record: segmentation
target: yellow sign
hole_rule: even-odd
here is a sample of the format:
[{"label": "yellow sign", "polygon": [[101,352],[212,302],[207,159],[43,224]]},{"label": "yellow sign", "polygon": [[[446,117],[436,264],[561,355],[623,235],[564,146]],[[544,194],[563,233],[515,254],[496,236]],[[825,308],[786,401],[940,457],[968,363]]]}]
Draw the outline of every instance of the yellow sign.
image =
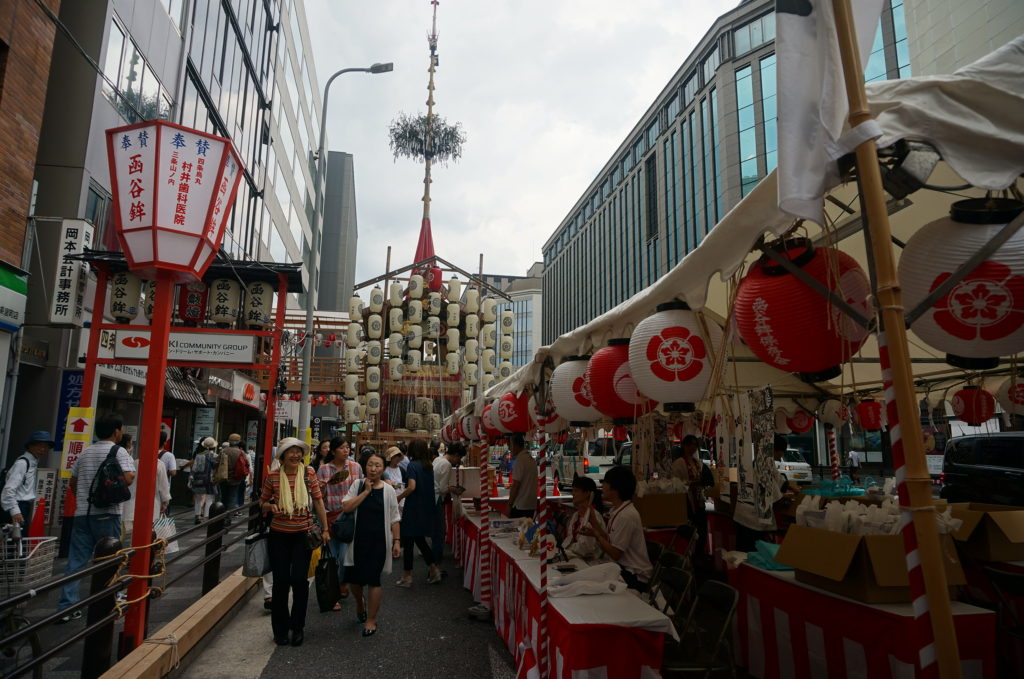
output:
[{"label": "yellow sign", "polygon": [[73,465],[86,446],[91,443],[95,418],[95,408],[71,407],[69,411],[64,436],[60,472],[61,478],[71,478]]}]

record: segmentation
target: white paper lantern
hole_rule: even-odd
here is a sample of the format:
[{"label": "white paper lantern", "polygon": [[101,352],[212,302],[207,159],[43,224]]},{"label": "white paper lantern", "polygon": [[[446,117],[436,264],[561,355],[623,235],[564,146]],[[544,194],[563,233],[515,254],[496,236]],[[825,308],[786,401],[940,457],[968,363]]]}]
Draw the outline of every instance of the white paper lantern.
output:
[{"label": "white paper lantern", "polygon": [[515,315],[513,311],[506,309],[501,311],[500,320],[500,332],[504,335],[512,335],[514,331],[515,321]]},{"label": "white paper lantern", "polygon": [[441,325],[439,316],[427,316],[426,332],[426,336],[431,339],[438,339],[440,335],[440,329]]},{"label": "white paper lantern", "polygon": [[388,344],[388,351],[390,356],[399,356],[403,351],[404,342],[402,334],[398,332],[393,332],[389,335]]},{"label": "white paper lantern", "polygon": [[421,301],[417,300],[413,300],[409,302],[407,315],[409,323],[414,324],[422,323],[423,317],[423,306]]},{"label": "white paper lantern", "polygon": [[348,423],[354,423],[359,421],[359,403],[354,399],[347,399],[344,401],[343,412],[343,416],[347,424]]},{"label": "white paper lantern", "polygon": [[358,396],[358,376],[354,374],[347,374],[344,378],[344,382],[343,393],[345,398],[354,399]]},{"label": "white paper lantern", "polygon": [[478,384],[479,366],[475,363],[465,362],[462,367],[462,375],[463,383],[468,386],[475,386]]},{"label": "white paper lantern", "polygon": [[411,325],[409,329],[409,333],[406,339],[409,347],[413,349],[420,349],[422,346],[423,331],[421,326],[417,324],[418,325]]},{"label": "white paper lantern", "polygon": [[497,369],[497,374],[499,379],[503,380],[511,376],[514,371],[514,367],[512,363],[506,360],[500,363]]},{"label": "white paper lantern", "polygon": [[414,274],[410,277],[409,288],[409,295],[410,299],[417,300],[422,297],[424,290],[424,280],[422,275],[418,274]]},{"label": "white paper lantern", "polygon": [[568,427],[568,422],[558,414],[555,408],[553,400],[549,397],[546,402],[543,412],[537,406],[536,398],[530,398],[529,401],[531,419],[536,427],[547,433],[552,434],[560,432],[564,430]]},{"label": "white paper lantern", "polygon": [[[947,363],[967,369],[986,369],[998,366],[999,358],[1024,351],[1024,231],[1017,231],[989,258],[976,267],[912,324],[911,329],[927,344],[947,354]],[[1024,208],[1018,201],[997,198],[963,200],[953,204],[949,215],[921,227],[906,244],[899,262],[899,274],[906,309],[913,308],[995,235]]]},{"label": "white paper lantern", "polygon": [[629,346],[629,366],[638,390],[650,398],[662,403],[665,410],[671,412],[693,412],[696,403],[702,399],[712,377],[713,353],[722,345],[722,331],[711,319],[705,323],[709,336],[705,336],[698,317],[684,302],[674,301],[658,305],[656,313],[640,322],[633,331]]},{"label": "white paper lantern", "polygon": [[830,399],[823,402],[820,406],[818,412],[818,419],[825,425],[830,425],[836,428],[840,427],[848,420],[848,409],[839,401],[834,399]]},{"label": "white paper lantern", "polygon": [[465,334],[467,338],[477,338],[480,333],[479,317],[475,314],[468,314],[465,318]]},{"label": "white paper lantern", "polygon": [[473,314],[477,314],[479,310],[479,291],[473,287],[469,287],[466,291],[466,297],[464,306],[466,313]]},{"label": "white paper lantern", "polygon": [[379,313],[383,310],[384,298],[384,291],[378,286],[376,286],[371,290],[369,298],[370,299],[369,306],[372,313]]},{"label": "white paper lantern", "polygon": [[1003,382],[996,393],[996,397],[1000,405],[1005,412],[1012,415],[1024,415],[1024,378],[1011,376]]},{"label": "white paper lantern", "polygon": [[421,352],[416,349],[412,349],[407,352],[406,361],[406,370],[410,373],[414,374],[419,372],[421,368]]},{"label": "white paper lantern", "polygon": [[487,323],[482,328],[480,338],[485,348],[494,348],[497,342],[496,325],[493,323]]},{"label": "white paper lantern", "polygon": [[361,368],[360,358],[361,352],[356,348],[348,348],[345,353],[345,363],[346,371],[350,373],[358,372]]},{"label": "white paper lantern", "polygon": [[461,297],[461,281],[453,275],[448,284],[447,299],[453,302],[458,302]]},{"label": "white paper lantern", "polygon": [[[140,309],[142,289],[142,282],[139,277],[128,271],[114,272],[110,277],[111,287],[108,299],[108,313],[119,323],[126,324],[137,317]],[[205,285],[200,281],[198,285],[205,289]]]},{"label": "white paper lantern", "polygon": [[373,415],[379,414],[380,410],[381,400],[380,393],[376,391],[367,392],[366,399],[366,405],[367,413]]},{"label": "white paper lantern", "polygon": [[428,296],[426,308],[428,315],[439,316],[442,308],[441,303],[441,297],[439,292],[430,292]]},{"label": "white paper lantern", "polygon": [[392,282],[389,288],[389,302],[392,307],[397,307],[401,305],[403,300],[403,286],[398,282]]},{"label": "white paper lantern", "polygon": [[371,366],[366,369],[365,383],[367,391],[376,391],[380,389],[381,385],[381,372],[379,367],[375,366]]},{"label": "white paper lantern", "polygon": [[486,374],[490,374],[494,372],[495,366],[495,351],[492,349],[484,349],[480,354],[480,364],[482,371]]},{"label": "white paper lantern", "polygon": [[349,316],[351,320],[360,320],[362,317],[362,312],[364,307],[362,299],[358,296],[355,295],[350,298],[349,307]]},{"label": "white paper lantern", "polygon": [[564,418],[573,426],[588,426],[601,419],[601,415],[594,406],[587,374],[588,362],[591,356],[572,356],[555,368],[550,379],[551,398],[559,415]]},{"label": "white paper lantern", "polygon": [[511,359],[513,355],[513,349],[514,345],[512,337],[503,334],[499,342],[499,347],[498,351],[499,355],[502,359]]},{"label": "white paper lantern", "polygon": [[350,322],[346,330],[346,346],[350,348],[354,348],[358,346],[362,339],[362,327],[361,323],[355,322]]},{"label": "white paper lantern", "polygon": [[450,327],[455,327],[459,325],[461,316],[459,304],[455,303],[449,303],[446,307],[446,324]]},{"label": "white paper lantern", "polygon": [[388,376],[390,381],[395,382],[400,382],[404,376],[404,363],[402,358],[398,357],[393,357],[389,359],[388,368]]},{"label": "white paper lantern", "polygon": [[388,311],[389,321],[389,332],[401,332],[404,325],[404,317],[402,309],[399,307],[393,307]]},{"label": "white paper lantern", "polygon": [[423,422],[423,417],[420,413],[414,412],[407,412],[405,418],[405,424],[407,429],[414,430],[422,428]]},{"label": "white paper lantern", "polygon": [[477,363],[479,359],[479,342],[475,339],[466,339],[464,347],[465,347],[465,358],[467,362]]},{"label": "white paper lantern", "polygon": [[264,281],[253,281],[246,286],[246,291],[243,316],[245,325],[252,329],[265,329],[274,326],[274,320],[272,316],[274,296],[274,287]]},{"label": "white paper lantern", "polygon": [[381,361],[383,353],[381,342],[378,340],[374,340],[367,343],[366,350],[367,363],[371,365],[379,365]]},{"label": "white paper lantern", "polygon": [[433,412],[433,399],[426,397],[415,397],[413,405],[414,407],[414,411],[422,415],[425,415]]},{"label": "white paper lantern", "polygon": [[458,351],[460,336],[459,330],[453,327],[449,327],[445,334],[448,350],[450,352],[454,352]]},{"label": "white paper lantern", "polygon": [[238,281],[225,278],[213,280],[210,286],[209,305],[209,318],[219,327],[226,327],[236,322],[239,316],[242,287]]},{"label": "white paper lantern", "polygon": [[384,330],[382,317],[378,314],[372,314],[368,317],[366,326],[367,330],[367,334],[370,339],[380,339],[383,335]]},{"label": "white paper lantern", "polygon": [[454,351],[449,351],[445,357],[445,371],[447,376],[454,376],[460,373],[460,362],[458,353]]},{"label": "white paper lantern", "polygon": [[488,323],[495,323],[497,319],[496,311],[497,307],[497,303],[495,299],[491,297],[485,297],[480,304],[480,312],[483,322]]}]

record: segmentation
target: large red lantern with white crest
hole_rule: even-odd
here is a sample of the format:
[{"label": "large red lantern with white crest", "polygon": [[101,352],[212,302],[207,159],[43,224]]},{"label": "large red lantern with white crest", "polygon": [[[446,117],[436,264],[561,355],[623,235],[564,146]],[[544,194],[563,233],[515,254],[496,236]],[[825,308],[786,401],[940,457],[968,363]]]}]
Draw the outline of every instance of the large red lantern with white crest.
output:
[{"label": "large red lantern with white crest", "polygon": [[[758,358],[778,369],[795,373],[804,381],[815,382],[833,378],[841,373],[841,366],[855,354],[867,337],[868,332],[812,288],[765,255],[758,260],[740,283],[734,306],[739,335]],[[807,274],[869,318],[868,301],[870,286],[864,272],[851,256],[832,248],[816,248],[806,239],[787,240],[781,254]]]},{"label": "large red lantern with white crest", "polygon": [[882,404],[874,400],[864,400],[857,404],[854,409],[855,418],[860,428],[866,431],[880,431],[883,427],[883,409]]},{"label": "large red lantern with white crest", "polygon": [[995,416],[995,399],[991,394],[977,386],[967,386],[956,393],[952,398],[951,405],[955,416],[970,425],[978,426]]},{"label": "large red lantern with white crest", "polygon": [[703,331],[697,315],[684,302],[674,301],[659,305],[655,314],[645,319],[636,326],[629,344],[629,366],[637,387],[642,392],[662,404],[666,411],[693,412],[696,402],[702,399],[712,375],[712,350],[721,344],[722,331],[714,322],[707,323],[708,337]]},{"label": "large red lantern with white crest", "polygon": [[558,414],[574,426],[589,426],[602,417],[594,405],[587,369],[590,356],[570,356],[551,373],[550,384],[551,398]]},{"label": "large red lantern with white crest", "polygon": [[531,429],[531,421],[529,411],[529,396],[525,391],[517,395],[512,392],[504,394],[496,404],[497,415],[502,427],[509,432],[518,433],[525,433]]},{"label": "large red lantern with white crest", "polygon": [[810,413],[803,409],[799,409],[791,416],[786,418],[785,423],[792,433],[799,434],[809,431],[813,426],[815,419]]},{"label": "large red lantern with white crest", "polygon": [[[1017,231],[987,259],[976,266],[912,324],[911,328],[926,344],[947,353],[947,362],[955,366],[971,369],[988,369],[998,365],[1000,357],[1024,351],[1024,231]],[[899,261],[899,275],[906,308],[910,310],[929,295],[1024,209],[1024,204],[1016,200],[997,198],[961,200],[951,206],[950,215],[921,227],[907,243]]]},{"label": "large red lantern with white crest", "polygon": [[639,391],[631,373],[629,358],[630,339],[625,338],[610,339],[609,345],[595,353],[590,359],[588,369],[591,390],[597,410],[612,419],[615,424],[622,425],[632,423],[637,417],[647,413],[656,406],[656,402],[650,399]]}]

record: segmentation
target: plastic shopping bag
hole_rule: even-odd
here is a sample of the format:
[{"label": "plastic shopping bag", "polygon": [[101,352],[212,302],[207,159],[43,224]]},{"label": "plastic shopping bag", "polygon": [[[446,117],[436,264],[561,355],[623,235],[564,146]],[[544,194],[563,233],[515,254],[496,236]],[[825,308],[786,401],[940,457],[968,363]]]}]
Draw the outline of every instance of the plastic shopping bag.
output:
[{"label": "plastic shopping bag", "polygon": [[162,515],[153,522],[153,530],[157,538],[162,538],[167,540],[167,544],[165,550],[165,554],[171,554],[179,551],[179,546],[176,540],[176,529],[174,519],[165,515]]}]

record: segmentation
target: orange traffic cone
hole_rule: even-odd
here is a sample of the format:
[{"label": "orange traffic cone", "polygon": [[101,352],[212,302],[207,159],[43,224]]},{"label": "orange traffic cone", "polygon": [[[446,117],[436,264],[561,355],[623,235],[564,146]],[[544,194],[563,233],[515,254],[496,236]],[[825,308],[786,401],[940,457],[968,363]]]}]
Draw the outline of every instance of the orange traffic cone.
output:
[{"label": "orange traffic cone", "polygon": [[496,478],[496,482],[498,486],[504,486],[503,474],[500,468],[497,472]]},{"label": "orange traffic cone", "polygon": [[32,517],[31,526],[30,524],[27,537],[44,537],[45,533],[45,520],[46,500],[43,498],[39,500]]},{"label": "orange traffic cone", "polygon": [[493,482],[490,485],[490,496],[496,499],[499,495],[498,490],[497,483]]},{"label": "orange traffic cone", "polygon": [[553,485],[552,497],[556,497],[560,496],[559,483],[558,485],[557,479]]}]

